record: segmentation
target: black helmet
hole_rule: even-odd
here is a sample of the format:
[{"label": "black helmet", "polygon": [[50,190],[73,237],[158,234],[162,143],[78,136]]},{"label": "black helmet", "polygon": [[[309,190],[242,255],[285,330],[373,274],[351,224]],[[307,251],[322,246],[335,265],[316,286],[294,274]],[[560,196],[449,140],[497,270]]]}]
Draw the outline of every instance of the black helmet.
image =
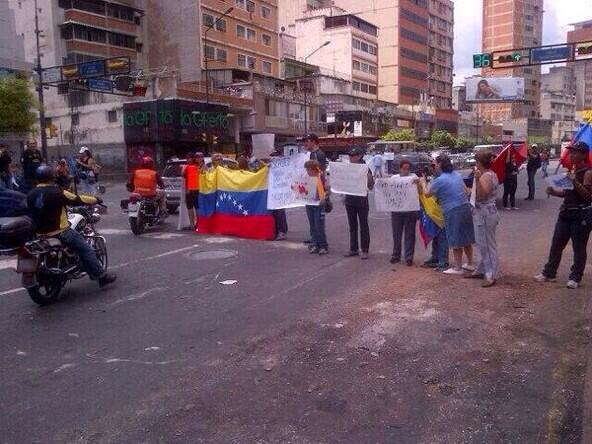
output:
[{"label": "black helmet", "polygon": [[53,168],[52,168],[46,164],[41,164],[36,170],[36,179],[41,183],[50,183],[54,181],[55,180],[55,176]]}]

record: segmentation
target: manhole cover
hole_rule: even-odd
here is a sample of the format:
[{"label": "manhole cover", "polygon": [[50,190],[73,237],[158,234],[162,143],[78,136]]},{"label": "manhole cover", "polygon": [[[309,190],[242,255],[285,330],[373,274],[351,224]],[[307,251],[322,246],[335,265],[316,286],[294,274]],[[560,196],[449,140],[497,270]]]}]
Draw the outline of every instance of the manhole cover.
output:
[{"label": "manhole cover", "polygon": [[217,260],[233,258],[238,256],[238,252],[233,250],[211,250],[207,251],[200,251],[188,254],[189,258],[197,261],[208,260]]}]

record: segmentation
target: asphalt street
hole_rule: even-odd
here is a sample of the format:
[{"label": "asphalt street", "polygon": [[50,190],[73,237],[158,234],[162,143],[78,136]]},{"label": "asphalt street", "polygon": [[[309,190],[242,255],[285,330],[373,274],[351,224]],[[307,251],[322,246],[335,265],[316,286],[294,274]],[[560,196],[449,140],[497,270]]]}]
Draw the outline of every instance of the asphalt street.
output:
[{"label": "asphalt street", "polygon": [[[564,288],[571,252],[566,255],[558,284],[538,285],[530,280],[544,262],[559,202],[542,196],[543,181],[539,178],[539,194],[534,202],[520,201],[520,212],[504,212],[499,234],[504,276],[497,287],[485,290],[474,282],[442,275],[418,266],[427,254],[418,239],[416,267],[392,267],[388,262],[392,246],[389,216],[371,211],[371,258],[367,261],[342,257],[349,247],[345,210],[339,203],[327,219],[330,255],[323,257],[309,255],[302,244],[308,230],[303,209],[289,210],[289,240],[285,242],[259,242],[176,231],[176,215],[167,224],[135,238],[117,204],[125,194],[123,185],[109,185],[105,198],[111,209],[98,226],[108,241],[110,267],[119,275],[116,285],[102,290],[86,279],[68,285],[60,302],[50,307],[38,308],[21,288],[11,261],[0,260],[0,443],[366,443],[484,443],[585,442],[589,400],[585,395],[591,312],[589,299],[592,279],[588,268],[584,288],[572,292]],[[524,198],[526,177],[520,176],[519,196]]]}]

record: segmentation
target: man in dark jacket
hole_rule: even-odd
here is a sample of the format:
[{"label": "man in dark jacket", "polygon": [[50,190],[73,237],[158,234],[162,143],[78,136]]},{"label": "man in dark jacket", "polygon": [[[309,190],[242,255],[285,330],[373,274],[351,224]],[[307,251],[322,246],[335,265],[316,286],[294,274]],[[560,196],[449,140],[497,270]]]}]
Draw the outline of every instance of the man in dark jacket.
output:
[{"label": "man in dark jacket", "polygon": [[541,157],[536,144],[533,144],[528,151],[527,171],[528,179],[528,187],[529,191],[528,196],[525,200],[534,200],[535,192],[535,178],[537,170],[541,167]]},{"label": "man in dark jacket", "polygon": [[28,191],[36,186],[36,171],[43,161],[42,154],[33,142],[28,142],[27,147],[23,152],[21,159],[21,164],[23,171],[24,185]]}]

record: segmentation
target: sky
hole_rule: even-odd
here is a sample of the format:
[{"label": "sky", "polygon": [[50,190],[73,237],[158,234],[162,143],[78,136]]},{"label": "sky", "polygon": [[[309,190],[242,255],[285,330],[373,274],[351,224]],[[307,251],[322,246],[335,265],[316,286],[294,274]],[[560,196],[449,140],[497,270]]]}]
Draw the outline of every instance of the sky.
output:
[{"label": "sky", "polygon": [[[465,77],[479,73],[472,68],[472,55],[481,51],[482,0],[453,0],[455,5],[455,33],[454,44],[455,48],[454,60],[455,84],[461,84]],[[567,31],[572,28],[568,24],[592,19],[592,0],[544,0],[543,35],[543,45],[567,42]],[[544,72],[552,65],[547,65],[542,67]]]}]

